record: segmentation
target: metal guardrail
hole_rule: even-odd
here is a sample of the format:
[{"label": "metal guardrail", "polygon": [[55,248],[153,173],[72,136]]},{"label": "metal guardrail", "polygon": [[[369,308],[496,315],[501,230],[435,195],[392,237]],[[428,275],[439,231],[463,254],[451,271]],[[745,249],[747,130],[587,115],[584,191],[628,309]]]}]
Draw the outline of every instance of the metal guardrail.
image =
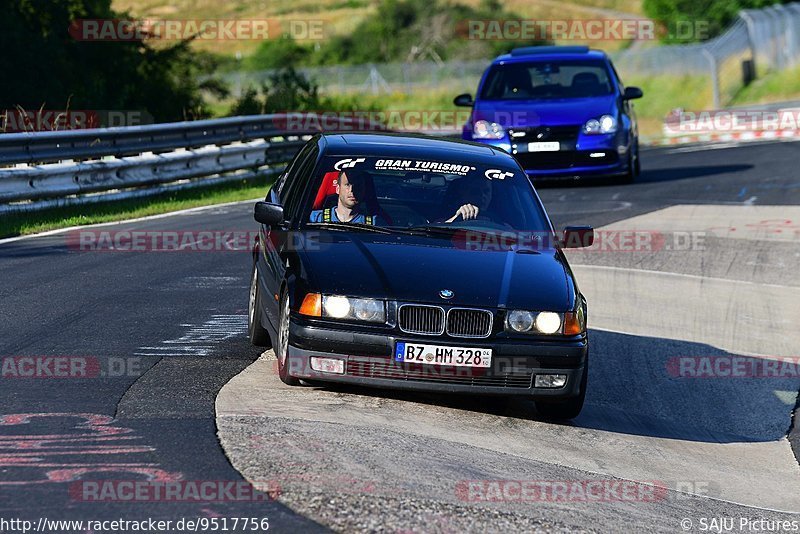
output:
[{"label": "metal guardrail", "polygon": [[[0,214],[31,211],[53,207],[137,197],[186,188],[239,180],[247,180],[276,173],[290,160],[307,138],[319,130],[286,129],[295,115],[279,114],[117,128],[11,134],[0,134]],[[349,121],[343,119],[338,122],[341,129],[351,131],[357,128]],[[305,123],[314,124],[304,114]]]}]

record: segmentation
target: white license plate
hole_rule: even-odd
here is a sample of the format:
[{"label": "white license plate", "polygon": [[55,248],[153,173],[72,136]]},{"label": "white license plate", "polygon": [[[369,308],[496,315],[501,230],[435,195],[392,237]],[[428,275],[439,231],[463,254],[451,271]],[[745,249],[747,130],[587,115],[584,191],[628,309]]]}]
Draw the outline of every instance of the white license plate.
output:
[{"label": "white license plate", "polygon": [[492,349],[486,348],[472,348],[432,345],[403,342],[396,342],[395,361],[401,362],[466,367],[488,368],[491,364]]},{"label": "white license plate", "polygon": [[529,142],[528,145],[528,152],[545,152],[560,151],[560,142]]}]

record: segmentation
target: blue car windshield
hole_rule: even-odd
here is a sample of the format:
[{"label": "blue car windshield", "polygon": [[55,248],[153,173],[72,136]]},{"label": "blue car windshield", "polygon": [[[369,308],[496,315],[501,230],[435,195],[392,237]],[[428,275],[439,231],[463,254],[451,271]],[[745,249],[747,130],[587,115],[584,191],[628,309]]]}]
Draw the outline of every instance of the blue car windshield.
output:
[{"label": "blue car windshield", "polygon": [[611,95],[613,91],[613,85],[607,65],[602,60],[558,61],[550,60],[500,64],[492,66],[486,77],[480,96],[483,100],[524,100],[585,98]]},{"label": "blue car windshield", "polygon": [[307,223],[346,222],[402,229],[413,227],[435,225],[491,230],[511,230],[523,232],[547,232],[551,229],[546,215],[526,175],[518,167],[491,165],[467,165],[455,158],[451,161],[434,161],[423,158],[406,158],[341,156],[323,158],[306,206],[304,219]]}]

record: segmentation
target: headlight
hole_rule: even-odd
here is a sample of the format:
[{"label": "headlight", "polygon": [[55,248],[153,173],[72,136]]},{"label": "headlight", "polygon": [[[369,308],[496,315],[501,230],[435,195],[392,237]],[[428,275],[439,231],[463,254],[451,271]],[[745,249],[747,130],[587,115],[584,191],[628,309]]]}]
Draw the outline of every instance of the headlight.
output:
[{"label": "headlight", "polygon": [[583,128],[583,132],[587,134],[607,134],[616,132],[618,124],[617,119],[611,115],[604,115],[597,119],[591,119],[584,124]]},{"label": "headlight", "polygon": [[370,299],[356,299],[353,305],[353,315],[359,320],[375,322],[385,322],[384,313],[384,307],[382,302]]},{"label": "headlight", "polygon": [[351,314],[351,305],[348,298],[339,296],[325,296],[323,299],[323,307],[324,315],[335,318],[344,318]]},{"label": "headlight", "polygon": [[527,311],[515,310],[509,313],[507,321],[509,327],[516,332],[525,332],[530,330],[534,324],[534,318],[533,314]]},{"label": "headlight", "polygon": [[522,310],[513,310],[508,313],[506,320],[506,329],[518,333],[544,334],[549,335],[562,333],[563,314],[554,312],[533,312]]},{"label": "headlight", "polygon": [[483,120],[479,120],[474,123],[473,130],[473,139],[502,139],[505,133],[503,127],[496,123]]},{"label": "headlight", "polygon": [[561,317],[559,314],[552,312],[542,312],[537,315],[535,322],[535,327],[540,333],[547,334],[553,334],[559,332],[561,325]]},{"label": "headlight", "polygon": [[324,295],[322,298],[322,316],[332,318],[382,323],[386,321],[385,303],[379,300],[371,299],[353,298],[341,296],[332,296]]}]

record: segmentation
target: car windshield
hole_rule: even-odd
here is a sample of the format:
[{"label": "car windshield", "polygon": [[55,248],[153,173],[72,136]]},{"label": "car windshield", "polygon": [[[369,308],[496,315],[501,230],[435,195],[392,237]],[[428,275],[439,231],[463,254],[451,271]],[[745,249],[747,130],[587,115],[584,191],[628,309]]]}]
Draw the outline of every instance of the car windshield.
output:
[{"label": "car windshield", "polygon": [[610,95],[613,87],[608,69],[604,62],[596,60],[583,60],[579,61],[542,61],[499,64],[492,67],[487,76],[480,95],[480,99],[491,100],[520,99],[556,99],[583,98]]},{"label": "car windshield", "polygon": [[401,230],[420,228],[465,228],[483,230],[510,230],[524,232],[549,232],[550,226],[544,211],[524,173],[516,167],[469,165],[456,161],[437,161],[410,158],[402,159],[375,157],[331,157],[323,159],[303,217],[307,223],[328,224],[352,223]]}]

